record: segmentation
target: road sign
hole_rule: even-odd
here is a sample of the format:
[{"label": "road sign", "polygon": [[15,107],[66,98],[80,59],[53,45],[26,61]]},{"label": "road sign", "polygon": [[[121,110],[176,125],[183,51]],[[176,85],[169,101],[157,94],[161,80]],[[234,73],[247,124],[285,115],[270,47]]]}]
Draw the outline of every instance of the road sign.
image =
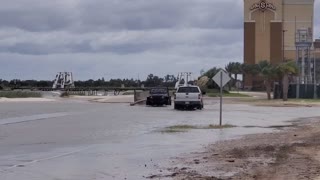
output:
[{"label": "road sign", "polygon": [[[231,79],[227,73],[225,71],[221,70],[211,79],[218,85],[218,86],[222,88],[223,87],[228,83]],[[221,75],[222,77],[222,84],[221,81]]]},{"label": "road sign", "polygon": [[235,85],[236,85],[237,89],[240,89],[242,87],[242,83],[239,81],[237,81]]},{"label": "road sign", "polygon": [[220,126],[222,126],[222,100],[223,92],[223,88],[231,79],[227,73],[225,71],[221,70],[212,78],[214,82],[218,85],[219,85],[220,89]]}]

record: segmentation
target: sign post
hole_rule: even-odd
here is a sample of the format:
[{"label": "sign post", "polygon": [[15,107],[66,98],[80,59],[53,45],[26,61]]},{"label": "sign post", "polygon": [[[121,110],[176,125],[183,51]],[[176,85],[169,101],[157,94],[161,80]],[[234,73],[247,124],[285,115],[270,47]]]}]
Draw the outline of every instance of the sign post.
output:
[{"label": "sign post", "polygon": [[222,126],[222,103],[223,103],[222,99],[223,95],[223,84],[222,86],[223,80],[223,74],[222,73],[224,72],[220,71],[220,119],[219,123],[220,121],[219,125]]},{"label": "sign post", "polygon": [[223,88],[231,79],[227,73],[225,71],[221,70],[212,78],[215,83],[220,87],[220,116],[219,125],[222,126],[222,111],[223,97],[222,99],[223,95]]},{"label": "sign post", "polygon": [[239,95],[239,90],[242,86],[241,82],[239,81],[237,81],[235,85],[236,85],[238,93]]}]

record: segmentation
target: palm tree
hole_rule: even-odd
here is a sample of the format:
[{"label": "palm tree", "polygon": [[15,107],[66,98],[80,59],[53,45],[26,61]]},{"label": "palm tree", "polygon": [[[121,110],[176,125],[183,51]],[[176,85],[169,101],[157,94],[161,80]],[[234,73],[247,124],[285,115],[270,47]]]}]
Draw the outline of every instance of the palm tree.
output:
[{"label": "palm tree", "polygon": [[242,64],[238,62],[231,62],[229,63],[225,66],[225,70],[229,73],[230,77],[232,75],[234,75],[236,82],[237,80],[237,76],[240,74],[242,74]]},{"label": "palm tree", "polygon": [[254,76],[258,75],[260,71],[259,65],[257,64],[242,64],[241,66],[241,70],[242,74],[246,74]]},{"label": "palm tree", "polygon": [[233,75],[234,69],[234,63],[233,62],[229,62],[225,67],[225,69],[228,73],[231,78],[232,73]]},{"label": "palm tree", "polygon": [[283,93],[283,101],[287,101],[288,99],[288,94],[289,80],[289,76],[294,76],[298,75],[299,71],[299,69],[295,62],[291,60],[282,63],[277,66],[277,70],[278,74],[282,77]]},{"label": "palm tree", "polygon": [[258,65],[256,64],[242,64],[241,66],[241,70],[244,77],[243,78],[244,81],[245,77],[245,76],[250,75],[253,77],[258,75],[260,71]]},{"label": "palm tree", "polygon": [[259,61],[258,67],[259,65],[260,76],[264,79],[264,83],[266,88],[268,99],[269,100],[271,100],[271,89],[272,81],[276,78],[277,74],[275,66],[274,66],[269,62],[265,60],[260,62]]},{"label": "palm tree", "polygon": [[237,80],[238,75],[243,73],[242,70],[242,64],[238,62],[235,62],[233,65],[233,71],[232,72],[235,76],[235,82],[237,82],[238,78]]},{"label": "palm tree", "polygon": [[233,74],[234,76],[234,81],[230,82],[229,85],[229,89],[231,89],[230,85],[235,86],[235,82],[236,83],[238,79],[238,75],[241,74],[242,74],[243,70],[242,72],[242,64],[238,62],[230,62],[225,66],[225,70],[229,73],[229,75],[231,78]]},{"label": "palm tree", "polygon": [[[234,72],[235,67],[233,62],[229,62],[225,67],[225,69],[228,73],[231,78],[232,78],[232,75]],[[231,88],[232,83],[233,85],[232,80],[228,83],[229,90],[230,92]]]},{"label": "palm tree", "polygon": [[215,67],[214,67],[210,69],[209,70],[202,74],[202,76],[206,76],[210,79],[211,79],[219,72],[219,68]]},{"label": "palm tree", "polygon": [[220,69],[216,67],[214,67],[210,69],[204,73],[202,75],[200,78],[204,76],[205,76],[209,78],[209,81],[207,84],[208,88],[218,88],[216,84],[212,81],[210,81],[210,79],[211,79],[218,73]]}]

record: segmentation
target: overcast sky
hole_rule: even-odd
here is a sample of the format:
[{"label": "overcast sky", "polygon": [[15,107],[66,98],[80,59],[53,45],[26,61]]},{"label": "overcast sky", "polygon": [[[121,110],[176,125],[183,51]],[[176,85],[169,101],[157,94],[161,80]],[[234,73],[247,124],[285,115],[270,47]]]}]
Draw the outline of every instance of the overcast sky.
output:
[{"label": "overcast sky", "polygon": [[[122,78],[144,78],[150,73],[161,76],[168,74],[176,74],[182,71],[190,71],[198,75],[201,69],[208,69],[214,66],[222,67],[230,61],[243,61],[243,0],[54,0],[12,0],[8,1],[2,0],[0,8],[0,79],[43,79],[52,80],[58,71],[73,71],[75,79]],[[315,15],[316,27],[315,37],[320,37],[320,5],[319,0],[316,2]]]}]

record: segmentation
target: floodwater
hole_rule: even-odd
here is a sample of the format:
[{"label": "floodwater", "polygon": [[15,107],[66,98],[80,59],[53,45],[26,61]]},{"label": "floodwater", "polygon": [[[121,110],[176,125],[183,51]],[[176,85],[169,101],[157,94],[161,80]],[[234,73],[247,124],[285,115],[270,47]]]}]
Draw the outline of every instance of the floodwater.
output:
[{"label": "floodwater", "polygon": [[198,129],[180,133],[164,133],[158,132],[166,127],[174,125],[201,125],[218,124],[219,112],[219,106],[218,101],[213,100],[207,103],[203,111],[176,111],[171,107],[154,107],[137,106],[131,107],[127,104],[116,104],[92,103],[83,101],[65,100],[61,100],[54,102],[26,102],[22,103],[12,102],[0,103],[0,180],[19,180],[23,179],[34,180],[85,180],[126,179],[130,180],[141,179],[148,175],[158,173],[159,167],[165,167],[171,162],[170,158],[196,151],[202,151],[204,146],[217,141],[241,137],[241,135],[276,131],[276,129],[262,127],[285,125],[290,124],[286,121],[299,118],[320,116],[319,107],[287,107],[283,108],[267,107],[259,107],[237,104],[224,104],[224,122],[239,127],[229,129],[215,130],[204,130]]}]

